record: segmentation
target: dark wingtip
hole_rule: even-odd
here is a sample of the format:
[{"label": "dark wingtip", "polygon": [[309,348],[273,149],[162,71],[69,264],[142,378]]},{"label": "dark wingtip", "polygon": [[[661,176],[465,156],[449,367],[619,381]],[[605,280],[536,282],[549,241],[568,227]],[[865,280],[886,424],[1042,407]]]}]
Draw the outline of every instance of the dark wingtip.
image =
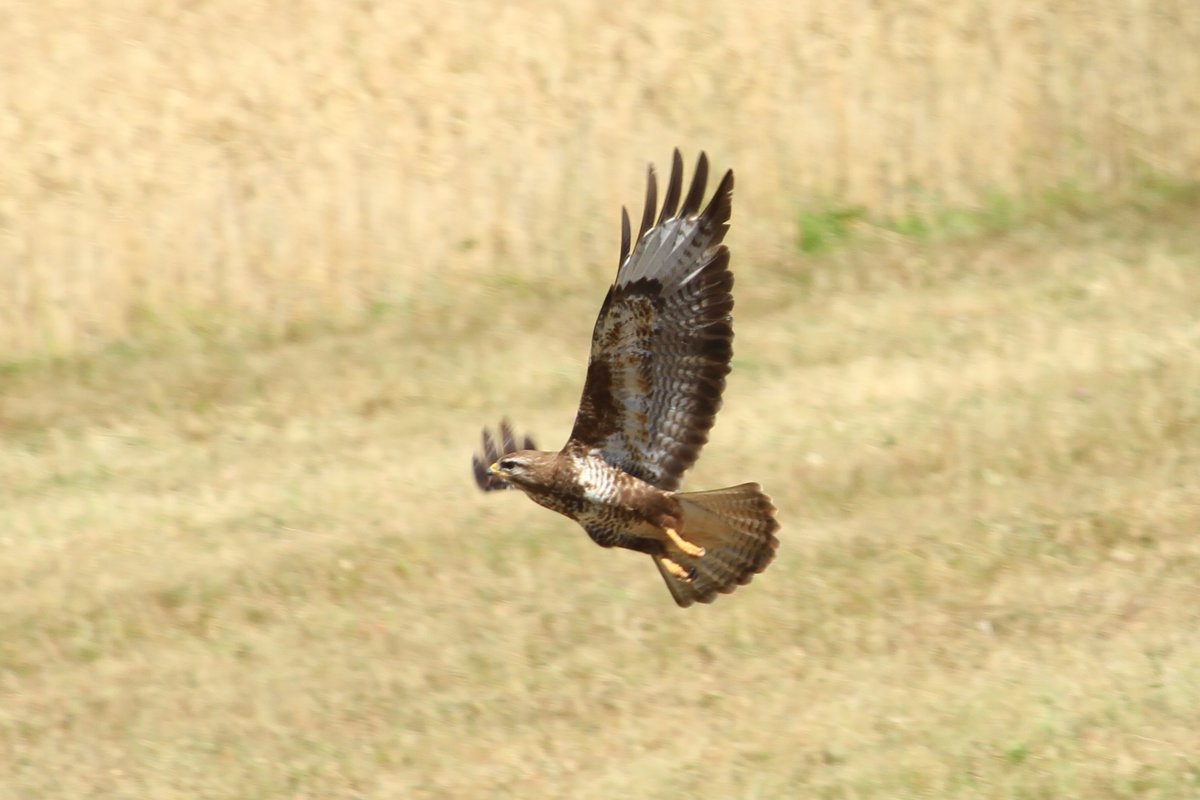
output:
[{"label": "dark wingtip", "polygon": [[478,455],[472,455],[472,465],[474,478],[477,485],[481,490],[486,491],[490,490],[489,482],[491,477],[487,472],[487,468],[482,462]]},{"label": "dark wingtip", "polygon": [[495,484],[497,479],[488,473],[488,467],[498,458],[494,440],[489,430],[484,428],[481,433],[482,444],[481,448],[482,456],[473,454],[472,459],[473,473],[477,484],[482,491],[491,491],[497,488]]},{"label": "dark wingtip", "polygon": [[707,184],[709,166],[706,154],[702,150],[699,156],[691,185],[680,212],[680,216],[687,217],[695,214],[699,211]]},{"label": "dark wingtip", "polygon": [[531,450],[536,449],[533,440],[530,436],[517,437],[508,419],[503,419],[499,426],[499,436],[495,438],[488,429],[484,428],[481,435],[482,444],[481,453],[472,455],[472,469],[475,480],[480,489],[487,492],[511,488],[505,480],[490,473],[488,468],[503,456],[522,449]]},{"label": "dark wingtip", "polygon": [[636,240],[640,242],[645,233],[649,230],[653,223],[657,202],[657,193],[656,174],[652,163],[648,166],[647,183],[647,189],[644,209]]},{"label": "dark wingtip", "polygon": [[711,223],[728,224],[731,216],[732,202],[732,192],[734,184],[734,173],[730,168],[725,173],[708,205],[702,215],[705,220]]},{"label": "dark wingtip", "polygon": [[680,152],[677,147],[673,153],[671,170],[668,183],[668,187],[665,195],[662,208],[658,218],[658,224],[662,224],[667,220],[673,217],[676,212],[681,194],[683,175],[683,162]]}]

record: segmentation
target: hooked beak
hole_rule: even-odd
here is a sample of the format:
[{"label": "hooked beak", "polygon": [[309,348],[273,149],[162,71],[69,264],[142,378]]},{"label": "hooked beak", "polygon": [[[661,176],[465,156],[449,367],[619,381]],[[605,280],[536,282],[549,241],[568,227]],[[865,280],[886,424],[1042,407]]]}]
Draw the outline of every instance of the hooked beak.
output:
[{"label": "hooked beak", "polygon": [[497,462],[490,465],[488,469],[488,474],[495,476],[501,476],[502,474]]}]

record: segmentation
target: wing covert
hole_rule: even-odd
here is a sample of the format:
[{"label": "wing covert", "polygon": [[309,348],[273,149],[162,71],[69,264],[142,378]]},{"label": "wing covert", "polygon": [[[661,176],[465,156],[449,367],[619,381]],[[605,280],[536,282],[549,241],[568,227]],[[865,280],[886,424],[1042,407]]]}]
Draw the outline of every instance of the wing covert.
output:
[{"label": "wing covert", "polygon": [[682,193],[683,163],[676,149],[664,203],[655,224],[657,185],[653,167],[648,173],[646,201],[636,242],[630,243],[628,213],[622,210],[621,265],[603,303],[595,327],[583,395],[569,444],[597,451],[605,460],[664,490],[673,490],[697,458],[718,411],[732,353],[732,274],[729,270],[729,251],[722,243],[730,220],[733,173],[727,170],[707,207],[700,213],[708,172],[707,157],[701,152],[690,188],[676,212]]}]

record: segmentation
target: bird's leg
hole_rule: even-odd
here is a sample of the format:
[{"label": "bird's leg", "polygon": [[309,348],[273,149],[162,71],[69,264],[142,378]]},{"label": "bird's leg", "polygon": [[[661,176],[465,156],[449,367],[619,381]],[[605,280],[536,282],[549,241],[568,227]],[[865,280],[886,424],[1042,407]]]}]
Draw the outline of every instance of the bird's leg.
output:
[{"label": "bird's leg", "polygon": [[664,555],[655,556],[664,569],[674,577],[681,581],[691,583],[691,576],[687,570],[669,557]]},{"label": "bird's leg", "polygon": [[667,536],[677,548],[687,555],[694,557],[703,557],[706,552],[704,548],[694,544],[682,538],[674,528],[669,526],[665,526],[664,530]]}]

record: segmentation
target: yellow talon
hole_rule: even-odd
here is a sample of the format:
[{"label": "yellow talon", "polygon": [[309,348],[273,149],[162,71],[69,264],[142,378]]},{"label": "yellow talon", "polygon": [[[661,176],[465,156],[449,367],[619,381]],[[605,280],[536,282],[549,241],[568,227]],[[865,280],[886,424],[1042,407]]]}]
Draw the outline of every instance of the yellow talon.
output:
[{"label": "yellow talon", "polygon": [[675,545],[685,554],[694,557],[703,557],[705,554],[705,549],[683,539],[673,528],[668,527],[664,529],[666,534]]},{"label": "yellow talon", "polygon": [[659,562],[671,575],[680,580],[686,582],[690,582],[691,578],[688,572],[678,563],[666,556],[659,556]]}]

